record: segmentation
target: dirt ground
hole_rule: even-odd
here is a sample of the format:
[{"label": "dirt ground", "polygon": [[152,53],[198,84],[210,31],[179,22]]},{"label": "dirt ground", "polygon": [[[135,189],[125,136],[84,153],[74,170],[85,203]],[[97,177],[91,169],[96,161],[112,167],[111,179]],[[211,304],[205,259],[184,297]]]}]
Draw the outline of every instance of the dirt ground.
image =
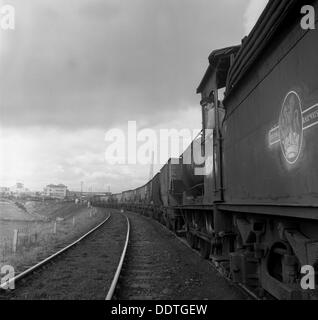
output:
[{"label": "dirt ground", "polygon": [[121,280],[119,294],[119,299],[130,300],[239,300],[247,299],[245,295],[216,272],[210,264],[195,253],[161,225],[156,221],[144,217],[138,214],[128,212],[127,215],[130,218],[132,227],[128,254]]}]

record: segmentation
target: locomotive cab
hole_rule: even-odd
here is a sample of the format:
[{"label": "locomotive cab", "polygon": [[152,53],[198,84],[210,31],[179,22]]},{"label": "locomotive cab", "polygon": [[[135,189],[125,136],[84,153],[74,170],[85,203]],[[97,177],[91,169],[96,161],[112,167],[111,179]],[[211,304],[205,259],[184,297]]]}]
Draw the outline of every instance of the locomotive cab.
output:
[{"label": "locomotive cab", "polygon": [[227,74],[235,55],[240,47],[238,46],[231,47],[213,51],[209,57],[209,66],[196,92],[201,95],[202,121],[202,127],[203,131],[202,138],[202,147],[205,158],[204,187],[204,195],[203,204],[212,204],[217,201],[223,201],[223,188],[222,165],[222,126],[225,116],[225,110],[222,101],[224,94],[224,89],[226,85]]},{"label": "locomotive cab", "polygon": [[[216,208],[216,204],[223,202],[223,193],[222,138],[223,134],[222,129],[223,120],[225,119],[225,111],[222,102],[228,71],[234,58],[240,47],[235,46],[213,51],[209,57],[209,66],[196,92],[201,95],[202,125],[201,147],[204,158],[204,166],[203,170],[194,172],[200,174],[203,182],[203,194],[201,202],[190,205],[183,206],[183,213],[185,217],[188,243],[194,248],[199,248],[202,258],[209,258],[211,253],[217,253],[224,252],[220,248],[228,247],[228,252],[233,241],[231,231],[231,219],[224,219],[224,217]],[[225,234],[223,238],[218,237],[219,232]],[[227,238],[227,231],[230,236]]]}]

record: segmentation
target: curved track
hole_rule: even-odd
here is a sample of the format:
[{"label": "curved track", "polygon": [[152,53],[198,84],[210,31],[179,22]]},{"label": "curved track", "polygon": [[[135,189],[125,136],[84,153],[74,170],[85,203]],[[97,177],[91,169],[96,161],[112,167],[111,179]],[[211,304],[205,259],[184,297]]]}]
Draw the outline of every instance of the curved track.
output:
[{"label": "curved track", "polygon": [[106,297],[106,300],[111,300],[113,296],[118,283],[119,278],[122,268],[125,258],[127,251],[128,244],[129,240],[130,232],[130,224],[129,220],[127,216],[125,216],[127,221],[127,231],[125,243],[118,266],[116,271],[112,282],[109,290]]},{"label": "curved track", "polygon": [[[127,216],[115,212],[113,215],[109,214],[106,219],[88,232],[72,243],[16,276],[1,286],[0,288],[4,289],[14,282],[16,289],[7,291],[1,290],[4,293],[9,293],[2,298],[19,299],[37,299],[39,295],[41,300],[43,298],[63,299],[84,298],[102,299],[111,300],[115,292],[127,251],[130,233],[130,222]],[[98,273],[93,276],[91,267]],[[111,221],[103,228],[107,221]],[[81,278],[86,278],[86,280],[81,281]],[[63,286],[69,289],[63,290]],[[21,285],[16,286],[17,282]],[[60,272],[62,276],[57,275]],[[39,290],[41,294],[37,294]]]},{"label": "curved track", "polygon": [[184,241],[165,228],[158,228],[158,223],[135,214],[127,212],[127,216],[113,210],[104,221],[73,243],[15,277],[12,281],[21,282],[15,290],[2,297],[6,299],[76,299],[95,299],[99,300],[124,299],[134,300],[147,299],[187,299],[195,297],[197,299],[244,299],[240,293],[216,275],[216,271],[211,270],[208,262],[203,263],[199,257],[193,257],[193,253],[180,244],[180,242],[188,246]]},{"label": "curved track", "polygon": [[148,218],[136,213],[125,211],[130,220],[130,237],[124,265],[120,273],[119,283],[112,298],[119,300],[202,300],[206,299],[211,300],[239,300],[246,299],[246,294],[243,295],[242,290],[235,289],[233,284],[228,282],[215,271],[207,261],[202,261],[201,257],[195,254],[185,246],[167,229],[163,227],[158,227],[158,223],[152,219]]},{"label": "curved track", "polygon": [[43,260],[35,265],[22,272],[16,276],[5,283],[4,284],[0,284],[0,289],[4,289],[8,287],[13,283],[16,284],[23,279],[29,276],[36,271],[43,267],[49,263],[54,262],[55,259],[61,256],[61,255],[69,250],[86,238],[101,227],[108,221],[111,216],[109,213],[108,217],[95,227],[82,236],[78,239],[72,243],[48,257]]}]

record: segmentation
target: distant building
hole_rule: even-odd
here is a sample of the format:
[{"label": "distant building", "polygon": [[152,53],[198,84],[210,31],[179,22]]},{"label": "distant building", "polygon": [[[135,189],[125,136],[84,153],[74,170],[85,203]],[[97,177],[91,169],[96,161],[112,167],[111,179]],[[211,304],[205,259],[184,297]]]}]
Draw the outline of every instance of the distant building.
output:
[{"label": "distant building", "polygon": [[68,194],[68,187],[62,184],[57,185],[49,184],[51,185],[47,185],[44,189],[44,195],[48,197],[60,199],[62,199],[66,198]]}]

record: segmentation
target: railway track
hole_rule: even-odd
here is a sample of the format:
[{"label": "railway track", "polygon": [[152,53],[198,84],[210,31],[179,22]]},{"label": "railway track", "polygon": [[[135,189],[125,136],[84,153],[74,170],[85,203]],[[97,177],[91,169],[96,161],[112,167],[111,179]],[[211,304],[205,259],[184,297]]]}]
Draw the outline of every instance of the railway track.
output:
[{"label": "railway track", "polygon": [[114,299],[129,300],[158,300],[193,299],[197,300],[208,299],[243,299],[243,294],[238,292],[237,288],[218,275],[208,262],[203,263],[198,255],[193,256],[193,250],[185,242],[163,226],[158,229],[158,222],[133,213],[122,214],[114,210],[104,221],[73,243],[12,279],[17,285],[15,290],[0,298],[9,299],[85,299],[110,300]]},{"label": "railway track", "polygon": [[112,282],[108,292],[105,300],[110,300],[112,299],[118,283],[119,278],[122,268],[126,255],[127,251],[130,233],[130,224],[129,220],[127,216],[125,216],[127,221],[127,229],[126,238],[124,246],[120,259],[119,263],[117,268]]},{"label": "railway track", "polygon": [[[110,300],[114,293],[126,254],[129,238],[130,226],[128,218],[116,213],[114,214],[109,214],[106,219],[74,242],[16,276],[0,288],[3,289],[9,284],[14,282],[16,289],[11,291],[0,290],[0,299],[58,299],[91,299]],[[118,262],[115,257],[120,257]]]},{"label": "railway track", "polygon": [[184,246],[176,236],[164,227],[158,229],[158,223],[153,220],[132,212],[126,212],[131,222],[131,229],[130,240],[127,249],[125,261],[123,265],[117,285],[112,295],[113,299],[124,300],[197,300],[209,299],[211,300],[234,299],[246,299],[246,294],[244,294],[221,276],[205,261],[202,264],[202,259],[198,255],[194,255],[192,250]]},{"label": "railway track", "polygon": [[109,213],[108,217],[95,227],[79,238],[70,244],[53,254],[22,272],[17,275],[13,278],[12,278],[4,284],[0,284],[0,289],[4,290],[7,286],[8,288],[13,282],[15,285],[18,283],[23,279],[29,276],[33,273],[44,267],[46,265],[53,262],[53,261],[61,256],[61,255],[69,250],[86,238],[95,231],[102,226],[108,221],[111,216]]},{"label": "railway track", "polygon": [[[154,295],[144,294],[139,292],[145,292],[151,288],[150,282],[155,278],[164,281],[166,280],[165,275],[157,276],[153,274],[152,270],[148,269],[149,265],[147,257],[149,257],[149,254],[147,254],[147,248],[148,242],[144,241],[142,245],[136,245],[131,249],[134,251],[138,250],[138,246],[142,252],[140,258],[140,252],[139,254],[137,268],[129,271],[128,270],[130,279],[135,279],[132,284],[128,284],[128,289],[127,284],[123,284],[117,293],[118,297],[126,299],[137,300],[146,300],[159,298]],[[245,286],[241,284],[234,284],[232,280],[223,273],[219,267],[218,264],[212,261],[208,261],[208,264],[212,267],[214,272],[216,272],[222,276],[228,283],[238,289],[247,299],[252,300],[260,300],[268,298],[266,297],[260,298],[257,294]],[[199,252],[191,247],[184,238],[178,236],[166,227],[159,222],[155,221],[156,225],[157,224],[181,243],[187,247],[188,249],[199,257],[201,257]],[[138,256],[135,251],[131,262],[129,263],[134,262],[136,256]],[[143,217],[148,220],[153,220],[147,217]],[[127,275],[126,278],[127,281]]]}]

